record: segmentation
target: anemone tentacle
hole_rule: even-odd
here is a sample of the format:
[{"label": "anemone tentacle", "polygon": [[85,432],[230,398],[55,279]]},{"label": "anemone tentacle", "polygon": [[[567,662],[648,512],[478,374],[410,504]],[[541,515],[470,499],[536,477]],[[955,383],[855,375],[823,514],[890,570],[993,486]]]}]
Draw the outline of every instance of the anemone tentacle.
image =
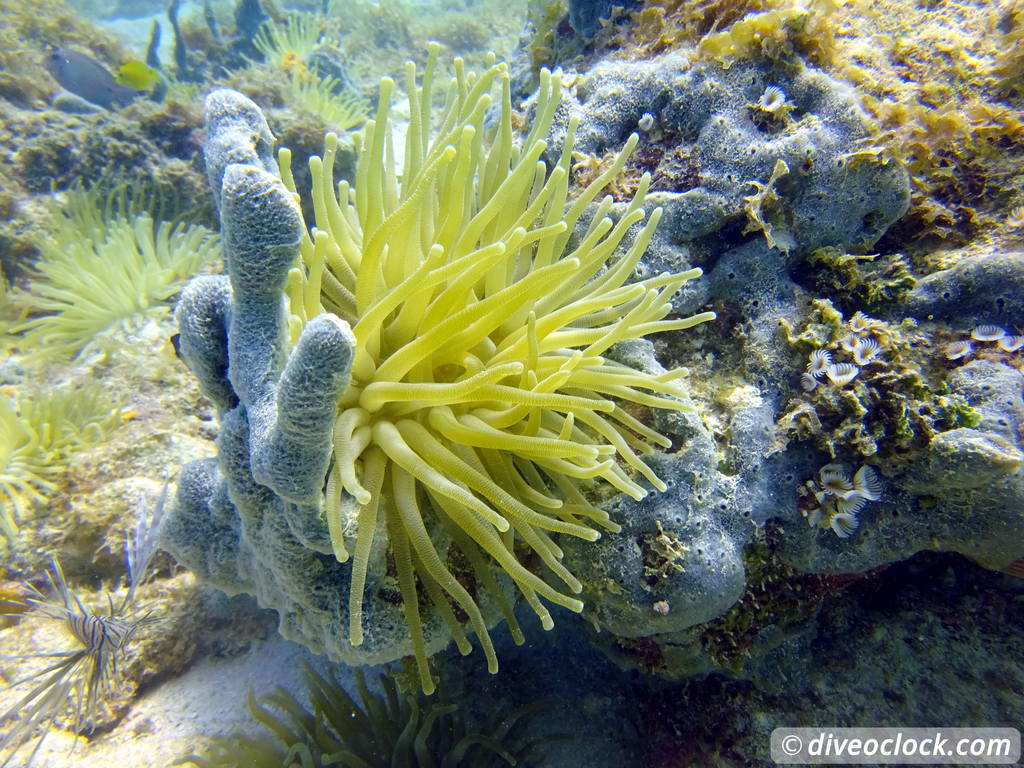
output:
[{"label": "anemone tentacle", "polygon": [[[362,602],[372,538],[380,525],[386,529],[424,690],[434,689],[426,661],[416,580],[464,650],[464,635],[451,609],[456,607],[477,634],[492,671],[498,669],[478,598],[455,576],[451,558],[456,552],[507,619],[512,613],[488,568],[504,571],[547,629],[553,622],[541,599],[579,611],[582,586],[563,564],[554,533],[592,540],[618,528],[605,512],[586,500],[583,487],[599,479],[635,498],[666,487],[641,457],[672,443],[622,408],[622,404],[683,411],[678,371],[643,373],[603,357],[610,347],[622,341],[694,326],[713,317],[713,313],[670,319],[672,294],[701,271],[659,276],[627,285],[662,213],[658,208],[648,219],[641,204],[650,181],[645,176],[633,201],[613,221],[611,197],[600,201],[594,218],[573,247],[569,238],[586,209],[621,170],[638,140],[633,135],[608,171],[570,200],[571,135],[552,170],[541,160],[562,87],[559,76],[544,72],[531,130],[521,145],[513,142],[509,70],[492,60],[481,75],[467,74],[458,60],[441,119],[432,118],[434,47],[419,87],[411,62],[406,73],[411,115],[401,173],[397,172],[389,102],[395,83],[385,79],[378,108],[359,136],[355,188],[332,179],[337,137],[327,136],[324,157],[310,159],[315,226],[301,242],[301,259],[288,280],[293,336],[316,314],[332,311],[352,325],[356,346],[351,383],[338,405],[326,508],[336,558],[344,563],[353,551],[349,642],[362,643]],[[289,152],[281,152],[282,179],[294,194]],[[353,501],[355,525],[343,525],[342,506]],[[647,218],[629,248],[621,248],[628,232]],[[526,552],[544,566],[526,566]],[[431,531],[448,532],[440,544]]]}]

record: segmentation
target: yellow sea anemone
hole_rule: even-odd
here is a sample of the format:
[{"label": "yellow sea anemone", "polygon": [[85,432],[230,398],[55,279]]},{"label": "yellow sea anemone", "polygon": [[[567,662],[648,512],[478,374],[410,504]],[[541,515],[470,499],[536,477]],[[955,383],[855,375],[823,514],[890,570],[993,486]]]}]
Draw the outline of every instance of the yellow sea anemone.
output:
[{"label": "yellow sea anemone", "polygon": [[104,350],[117,347],[109,338],[113,332],[133,326],[146,317],[159,317],[168,311],[170,297],[178,291],[185,279],[219,254],[219,239],[201,225],[157,220],[143,208],[149,198],[144,194],[137,196],[144,204],[128,202],[124,187],[108,195],[96,188],[67,191],[63,205],[55,202],[52,231],[37,238],[41,254],[27,289],[12,291],[12,302],[33,314],[10,329],[21,335],[18,345],[26,358],[76,357],[92,344]]},{"label": "yellow sea anemone", "polygon": [[42,504],[56,488],[56,483],[71,454],[80,446],[102,442],[120,423],[121,411],[107,391],[94,381],[76,387],[68,386],[49,387],[44,393],[34,397],[19,397],[16,404],[0,393],[0,536],[12,542],[17,536],[17,524],[34,504]]},{"label": "yellow sea anemone", "polygon": [[300,82],[305,82],[309,76],[309,71],[302,59],[297,53],[290,51],[285,54],[281,61],[281,68],[294,79],[296,79]]},{"label": "yellow sea anemone", "polygon": [[41,450],[39,436],[31,426],[20,419],[16,410],[6,397],[0,395],[0,535],[9,540],[15,539],[17,534],[17,521],[23,517],[25,507],[35,502],[42,502],[53,489],[52,477],[57,470],[49,463],[53,453]]},{"label": "yellow sea anemone", "polygon": [[[463,621],[477,633],[492,673],[498,666],[477,595],[486,590],[518,640],[521,634],[492,566],[505,573],[548,629],[553,622],[541,598],[580,612],[582,584],[564,566],[555,533],[596,540],[600,529],[619,530],[607,513],[589,502],[582,491],[599,478],[638,500],[646,494],[641,479],[660,491],[666,486],[640,457],[672,443],[643,422],[643,408],[688,409],[677,399],[679,370],[653,374],[636,370],[604,356],[617,342],[695,326],[714,314],[667,320],[672,295],[701,271],[661,275],[627,285],[662,213],[656,209],[625,249],[618,248],[628,232],[646,218],[642,204],[650,180],[645,175],[635,199],[611,218],[612,198],[601,200],[589,225],[571,239],[583,212],[621,169],[637,141],[635,134],[612,165],[570,202],[569,185],[574,127],[571,123],[559,162],[551,171],[541,159],[562,86],[558,77],[544,71],[530,134],[515,142],[507,66],[491,61],[482,75],[468,74],[458,59],[442,117],[431,118],[436,47],[432,47],[420,87],[413,63],[405,69],[410,113],[402,172],[397,173],[389,112],[394,83],[383,79],[375,118],[361,131],[355,186],[332,180],[337,138],[328,134],[324,156],[310,158],[316,226],[301,245],[303,264],[292,271],[288,287],[294,335],[307,319],[327,310],[350,322],[357,342],[350,385],[339,403],[324,507],[336,557],[344,563],[353,551],[349,611],[351,643],[361,644],[363,593],[375,531],[386,531],[423,688],[433,691],[422,628],[421,598],[437,609],[463,653],[469,652]],[[282,178],[294,193],[289,152],[281,150]]]},{"label": "yellow sea anemone", "polygon": [[263,22],[253,40],[253,45],[271,65],[286,69],[289,62],[293,67],[296,60],[304,65],[311,53],[320,45],[327,42],[324,38],[324,18],[315,14],[292,12],[283,20],[269,19]]},{"label": "yellow sea anemone", "polygon": [[344,131],[356,127],[365,121],[370,106],[361,94],[343,87],[335,77],[320,77],[307,71],[304,76],[292,76],[290,83],[290,99],[295,105],[312,113],[330,125]]}]

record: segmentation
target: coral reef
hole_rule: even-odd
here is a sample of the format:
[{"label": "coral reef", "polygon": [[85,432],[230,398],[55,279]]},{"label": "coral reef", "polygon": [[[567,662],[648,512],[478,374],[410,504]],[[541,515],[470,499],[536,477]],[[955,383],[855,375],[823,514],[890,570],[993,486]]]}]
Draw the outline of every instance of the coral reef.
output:
[{"label": "coral reef", "polygon": [[[569,249],[567,230],[608,179],[599,177],[570,207],[566,199],[569,147],[547,179],[537,178],[542,140],[558,102],[561,81],[545,73],[540,117],[521,154],[512,154],[508,79],[503,66],[493,65],[465,89],[459,63],[440,139],[428,137],[435,45],[420,89],[411,65],[406,73],[415,110],[400,187],[384,156],[391,83],[385,80],[376,119],[366,131],[352,204],[344,181],[336,194],[331,172],[337,137],[328,136],[325,157],[312,161],[316,238],[302,234],[290,198],[251,165],[228,164],[243,157],[269,168],[269,134],[256,107],[233,92],[217,91],[208,100],[208,165],[213,189],[224,174],[220,193],[232,294],[211,278],[191,285],[180,304],[181,351],[224,413],[219,487],[210,505],[200,500],[209,493],[209,467],[183,480],[168,542],[175,555],[216,582],[251,580],[261,600],[281,611],[283,630],[340,658],[372,658],[396,641],[363,636],[384,631],[369,609],[383,589],[398,591],[425,692],[434,689],[426,661],[428,644],[450,632],[464,654],[470,647],[461,624],[470,623],[494,672],[498,666],[487,630],[496,609],[518,634],[506,590],[491,571],[510,580],[547,628],[553,621],[539,598],[579,611],[579,582],[563,564],[554,532],[595,541],[598,526],[614,532],[618,526],[582,495],[587,480],[600,478],[638,501],[648,492],[609,457],[616,456],[658,491],[666,486],[640,457],[669,441],[602,394],[633,406],[687,412],[672,383],[683,371],[666,371],[655,363],[639,369],[602,356],[612,345],[661,331],[682,330],[714,317],[708,313],[666,322],[670,296],[700,271],[662,274],[625,287],[659,218],[656,211],[632,247],[612,257],[628,226],[640,222],[643,186],[618,226],[602,216],[592,220],[583,243]],[[354,548],[350,588],[321,619],[295,607],[310,601],[309,571],[334,579]],[[286,349],[278,295],[295,252],[294,239],[307,269],[289,275],[292,350],[278,386],[274,382]],[[242,531],[222,531],[239,539],[212,546],[213,508],[226,493],[235,504]],[[257,542],[249,527],[267,515],[267,503],[291,521],[285,540]],[[478,142],[491,90],[501,89],[501,119],[484,147]],[[234,455],[246,437],[227,438],[245,419],[253,473]],[[264,550],[302,545],[310,551],[284,564]],[[519,562],[525,554],[547,566],[542,577]],[[337,639],[337,622],[348,623],[349,648]],[[332,460],[321,512],[318,505],[328,458]],[[284,185],[292,187],[287,153],[282,153]],[[606,175],[610,179],[626,160],[627,149]],[[337,563],[325,563],[316,552],[333,551]],[[334,421],[332,456],[323,450]],[[568,593],[553,586],[548,571],[568,587]],[[422,242],[408,240],[409,228],[423,234]],[[423,623],[423,603],[436,609]],[[271,372],[250,382],[249,371]],[[343,386],[336,422],[332,411]],[[300,595],[283,585],[302,584]]]},{"label": "coral reef", "polygon": [[[511,78],[484,50],[512,44],[520,5],[456,0],[323,3],[259,3],[172,4],[176,60],[165,67],[166,103],[141,99],[118,111],[88,112],[43,75],[44,43],[75,47],[115,71],[126,52],[52,0],[38,19],[0,2],[7,53],[0,56],[0,183],[3,332],[0,346],[18,362],[0,370],[0,495],[8,548],[0,604],[10,603],[56,547],[72,584],[118,576],[126,500],[170,466],[199,458],[181,474],[167,545],[203,581],[277,609],[282,633],[336,659],[361,665],[408,656],[405,682],[473,695],[499,655],[535,686],[549,674],[535,659],[599,649],[623,667],[692,683],[643,687],[607,666],[565,671],[578,717],[647,735],[616,733],[615,746],[654,765],[753,764],[767,742],[767,715],[861,722],[863,710],[923,718],[908,669],[937,668],[946,641],[959,676],[986,691],[976,709],[943,699],[944,712],[1020,719],[1015,672],[964,650],[976,639],[994,654],[1017,652],[999,628],[1019,624],[1010,577],[982,573],[950,551],[996,571],[1019,574],[1024,502],[1024,201],[1021,195],[1021,4],[758,0],[644,0],[634,3],[532,0]],[[223,223],[229,274],[197,277],[178,303],[178,350],[213,407],[171,365],[170,326],[158,316],[112,334],[130,354],[37,367],[26,350],[76,352],[107,317],[61,287],[57,315],[25,317],[54,258],[79,255],[101,268],[127,243],[133,279],[162,271],[155,299],[162,306],[197,264],[183,259],[172,277],[157,265],[162,222],[207,195],[204,171]],[[159,636],[126,660],[130,682],[98,724],[114,724],[142,683],[200,654],[196,588],[164,582],[182,637]],[[70,219],[44,199],[72,203],[81,177],[160,190],[116,225]],[[55,376],[112,381],[116,399],[90,417],[67,422],[39,392]],[[219,91],[211,98],[204,170],[197,97],[216,79],[260,103]],[[577,260],[606,292],[595,297],[557,272]],[[299,730],[320,712],[282,695],[274,699]],[[474,633],[489,664],[456,667],[449,643],[468,654]],[[375,113],[366,107],[380,73],[406,84],[407,102],[384,80]],[[3,650],[30,637],[30,623],[10,616]],[[592,315],[571,316],[562,300],[608,301]],[[483,306],[511,283],[524,292],[499,311]],[[436,85],[454,73],[454,88],[418,86],[410,54]],[[452,64],[420,43],[429,36],[466,59]],[[519,650],[534,613],[551,632]],[[687,316],[710,305],[718,316],[682,333]],[[612,330],[635,311],[645,333]],[[143,348],[160,364],[124,371]],[[890,591],[922,603],[885,609]],[[500,379],[485,379],[493,365],[521,366]],[[547,602],[582,612],[549,616]],[[116,295],[146,292],[136,280]],[[273,140],[291,149],[274,162]]]},{"label": "coral reef", "polygon": [[5,116],[3,123],[3,138],[13,140],[18,148],[5,161],[27,191],[39,193],[68,188],[84,179],[103,181],[108,189],[125,182],[166,187],[166,192],[188,198],[189,186],[196,184],[191,178],[197,145],[192,142],[192,131],[198,128],[194,113],[173,106],[157,107],[151,104],[135,106],[136,116],[129,118],[105,114],[73,115],[52,111],[19,113]]},{"label": "coral reef", "polygon": [[914,192],[910,214],[898,230],[911,248],[958,245],[978,235],[984,238],[996,233],[999,210],[1018,194],[1020,157],[1024,148],[1024,123],[1020,118],[1020,94],[1006,88],[999,71],[1008,54],[999,30],[1012,16],[1012,4],[947,3],[935,13],[901,0],[887,0],[881,3],[840,5],[831,18],[838,39],[834,72],[857,86],[861,102],[877,122],[876,136],[863,144],[866,150],[886,153],[912,171]]},{"label": "coral reef", "polygon": [[[575,146],[578,152],[599,154],[618,146],[648,112],[659,129],[640,142],[635,157],[636,170],[624,176],[637,180],[644,169],[652,172],[652,202],[665,207],[664,237],[697,251],[689,261],[718,257],[727,243],[717,233],[733,223],[746,222],[749,231],[762,232],[769,249],[781,252],[772,261],[784,261],[828,246],[867,250],[906,209],[908,203],[907,174],[902,168],[880,161],[850,162],[847,155],[868,134],[864,116],[848,88],[819,71],[808,68],[792,72],[774,69],[760,60],[737,62],[727,69],[713,62],[692,65],[684,53],[674,53],[634,62],[607,60],[579,78],[557,119],[550,152],[556,154],[570,117],[580,120]],[[759,101],[769,88],[781,88],[792,109],[784,122],[760,126],[753,118]]]},{"label": "coral reef", "polygon": [[[871,252],[911,205],[911,176],[898,154],[864,151],[878,131],[852,89],[799,61],[799,55],[832,67],[843,43],[822,37],[833,49],[815,54],[779,39],[780,49],[710,49],[711,44],[731,45],[769,15],[747,16],[739,9],[710,37],[691,29],[703,47],[638,58],[609,54],[573,80],[551,135],[550,159],[558,156],[569,121],[577,119],[575,181],[584,184],[605,173],[616,150],[638,128],[642,135],[631,160],[606,189],[620,201],[650,172],[649,204],[664,208],[663,220],[639,266],[638,276],[697,265],[708,273],[675,296],[675,308],[684,313],[710,300],[720,318],[696,339],[667,339],[657,347],[659,363],[686,363],[698,348],[689,388],[702,420],[672,416],[662,432],[687,437],[678,464],[662,472],[671,490],[656,511],[625,501],[620,505],[631,546],[605,546],[597,563],[567,543],[567,558],[584,583],[589,618],[615,637],[615,657],[667,676],[683,676],[723,666],[737,673],[731,653],[708,654],[708,605],[721,615],[753,586],[750,556],[766,521],[780,520],[779,534],[770,539],[770,558],[777,564],[779,604],[762,594],[756,614],[742,619],[749,635],[771,634],[786,623],[785,601],[795,585],[814,585],[818,600],[795,612],[803,622],[843,579],[933,548],[959,551],[994,569],[1019,558],[1020,543],[1000,540],[1000,532],[1020,525],[1019,347],[1009,336],[951,360],[945,346],[982,324],[1021,328],[1020,303],[1012,289],[1020,280],[1021,259],[981,248],[944,254]],[[885,492],[850,498],[807,488],[832,461],[836,478],[882,474]],[[696,556],[695,540],[703,556],[718,553],[718,572]],[[707,601],[696,607],[688,598],[695,593]],[[762,646],[742,656],[762,657]]]},{"label": "coral reef", "polygon": [[190,105],[140,103],[130,107],[131,117],[118,113],[70,115],[52,110],[37,111],[15,110],[0,100],[0,139],[14,150],[0,157],[0,176],[6,180],[5,189],[10,198],[7,220],[0,235],[0,263],[10,279],[20,277],[39,254],[40,235],[62,225],[59,208],[47,203],[46,195],[60,191],[72,191],[87,183],[100,197],[127,188],[132,189],[136,214],[151,206],[150,216],[171,220],[187,214],[193,224],[211,224],[210,206],[203,206],[204,189],[195,134],[199,127],[198,117]]},{"label": "coral reef", "polygon": [[[334,0],[331,11],[327,14],[329,31],[344,52],[356,78],[362,82],[375,83],[385,74],[399,80],[409,57],[421,64],[425,63],[426,41],[437,41],[445,46],[448,53],[463,57],[469,67],[480,68],[491,51],[507,56],[513,48],[526,4],[525,0],[506,2],[495,0],[481,0],[468,3],[463,0],[430,0],[426,3],[412,3],[405,0]],[[438,64],[440,72],[449,73],[448,56],[442,56]]]},{"label": "coral reef", "polygon": [[1024,126],[1019,116],[1022,93],[1013,66],[1021,32],[1019,3],[978,4],[952,1],[935,10],[906,0],[887,0],[881,3],[818,1],[798,4],[789,0],[647,0],[627,24],[604,30],[595,43],[593,53],[613,57],[644,58],[675,49],[694,59],[713,59],[728,67],[745,60],[767,60],[780,69],[798,70],[808,62],[857,87],[857,99],[871,119],[869,134],[860,141],[850,157],[882,159],[907,168],[913,175],[912,210],[897,231],[908,247],[924,251],[937,243],[960,245],[976,235],[1001,239],[999,210],[1018,195],[1020,159]]},{"label": "coral reef", "polygon": [[[1019,582],[979,568],[957,556],[925,553],[871,575],[842,584],[833,579],[817,587],[806,579],[794,583],[777,606],[764,606],[796,619],[776,631],[759,622],[740,639],[772,650],[760,653],[741,680],[713,674],[677,684],[652,686],[642,694],[639,706],[641,722],[654,724],[644,740],[644,765],[657,766],[710,765],[732,768],[770,768],[770,734],[779,722],[805,723],[826,721],[849,726],[872,726],[880,720],[924,726],[939,719],[945,722],[1017,723],[1023,706],[1016,690],[1024,681],[1017,659],[1022,650]],[[752,594],[752,602],[780,596],[769,581],[766,591]],[[783,574],[777,565],[761,570],[766,577]],[[797,601],[816,606],[812,611],[797,610]]]},{"label": "coral reef", "polygon": [[955,328],[967,329],[981,323],[993,322],[1016,328],[1024,327],[1024,254],[1016,251],[1004,252],[997,248],[992,251],[966,255],[944,269],[936,271],[920,279],[903,303],[909,315],[940,319]]},{"label": "coral reef", "polygon": [[896,475],[898,481],[888,483],[885,498],[865,511],[866,529],[857,534],[857,546],[839,552],[821,535],[802,541],[789,539],[781,545],[785,561],[803,571],[862,571],[883,564],[902,560],[923,549],[955,551],[969,556],[987,567],[1001,570],[1020,556],[1021,544],[1005,536],[1005,531],[1021,524],[1021,500],[1024,495],[1024,455],[1019,439],[1024,421],[1024,376],[1008,365],[987,360],[973,360],[948,375],[950,394],[961,398],[972,407],[971,426],[950,425],[929,435],[915,461]]},{"label": "coral reef", "polygon": [[[823,355],[830,361],[828,376],[815,379],[806,373],[801,381],[802,394],[789,400],[778,422],[776,450],[782,450],[791,439],[811,440],[834,460],[838,456],[879,457],[892,472],[921,457],[920,453],[939,432],[963,426],[976,426],[979,420],[966,398],[953,391],[946,380],[950,369],[932,334],[925,332],[917,321],[907,318],[890,324],[858,313],[847,319],[827,300],[813,300],[800,327],[793,329],[786,320],[780,320],[780,329],[788,345],[803,353],[810,351],[811,365]],[[846,367],[853,373],[849,380],[838,379],[833,372],[836,367]]]},{"label": "coral reef", "polygon": [[0,34],[0,99],[20,107],[32,107],[58,89],[56,83],[43,73],[45,59],[48,54],[46,47],[68,47],[89,53],[106,64],[115,66],[126,58],[124,46],[114,35],[91,24],[83,23],[82,19],[61,0],[43,0],[28,6],[13,0],[4,0],[0,5],[0,15],[4,20]]},{"label": "coral reef", "polygon": [[[8,277],[14,280],[37,254],[29,233],[41,223],[35,216],[36,202],[32,197],[81,183],[102,184],[109,189],[121,183],[158,187],[165,198],[176,198],[178,213],[189,208],[187,201],[204,198],[197,155],[198,143],[192,141],[192,130],[198,127],[199,114],[179,101],[162,105],[142,97],[123,110],[97,112],[60,88],[47,72],[47,62],[59,53],[116,73],[126,61],[139,66],[116,35],[75,12],[61,0],[45,0],[30,7],[8,2],[0,4],[3,73],[0,77],[0,140],[8,149],[0,160],[0,175],[3,179],[3,232],[0,236],[0,260]],[[84,72],[71,72],[74,77],[88,78]]]}]

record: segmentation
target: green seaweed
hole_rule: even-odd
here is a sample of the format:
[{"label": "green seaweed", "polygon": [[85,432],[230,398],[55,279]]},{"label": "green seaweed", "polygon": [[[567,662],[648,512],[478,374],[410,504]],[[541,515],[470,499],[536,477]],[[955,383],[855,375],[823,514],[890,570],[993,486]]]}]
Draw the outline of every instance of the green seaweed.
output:
[{"label": "green seaweed", "polygon": [[874,310],[885,304],[904,300],[917,282],[911,271],[908,259],[901,254],[849,254],[834,248],[822,248],[813,252],[807,261],[815,273],[814,277],[818,291],[844,304],[863,305],[869,310]]},{"label": "green seaweed", "polygon": [[769,526],[763,539],[752,542],[744,552],[744,562],[747,572],[747,586],[742,596],[726,613],[697,629],[702,647],[718,667],[737,673],[741,672],[747,660],[759,645],[780,641],[786,636],[783,630],[812,618],[826,599],[857,580],[859,576],[799,573],[780,559],[775,545],[779,532],[777,528]]}]

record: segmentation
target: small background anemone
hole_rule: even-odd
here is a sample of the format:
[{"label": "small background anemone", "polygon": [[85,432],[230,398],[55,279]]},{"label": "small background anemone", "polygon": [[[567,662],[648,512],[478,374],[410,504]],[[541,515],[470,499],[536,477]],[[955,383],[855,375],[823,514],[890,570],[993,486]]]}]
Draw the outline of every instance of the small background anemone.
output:
[{"label": "small background anemone", "polygon": [[53,203],[52,229],[37,240],[41,255],[27,288],[13,291],[11,301],[30,317],[10,328],[21,336],[18,343],[24,359],[65,358],[77,356],[90,344],[97,341],[110,348],[109,334],[145,318],[163,316],[169,309],[169,300],[180,288],[183,282],[219,254],[219,241],[213,233],[199,225],[157,221],[136,202],[127,203],[123,191],[109,196],[93,191],[78,189],[67,192],[63,204]]},{"label": "small background anemone", "polygon": [[54,387],[34,397],[20,397],[16,404],[0,394],[0,532],[9,542],[17,536],[17,523],[33,504],[42,502],[56,490],[58,477],[71,454],[80,448],[103,440],[121,423],[121,412],[106,389],[93,381],[77,386]]},{"label": "small background anemone", "polygon": [[318,768],[329,765],[341,765],[356,768],[429,768],[434,766],[476,768],[516,765],[539,751],[545,741],[530,734],[530,717],[551,706],[545,699],[514,710],[497,710],[486,724],[471,729],[454,703],[431,702],[421,695],[404,696],[392,678],[382,675],[379,680],[380,693],[370,691],[361,669],[356,671],[358,697],[353,697],[340,685],[332,669],[323,676],[303,661],[303,676],[310,695],[306,706],[282,688],[257,700],[249,695],[249,710],[264,732],[256,738],[239,734],[214,739],[204,753],[184,757],[176,766],[192,765],[201,768]]},{"label": "small background anemone", "polygon": [[267,64],[272,67],[283,69],[305,63],[313,52],[322,42],[325,29],[325,19],[315,14],[293,12],[289,14],[283,22],[268,20],[263,23],[253,42],[254,47],[263,55]]},{"label": "small background anemone", "polygon": [[[510,56],[517,42],[526,8],[526,0],[480,0],[470,3],[446,0],[411,3],[404,0],[333,0],[327,16],[329,34],[337,39],[351,62],[353,73],[360,81],[374,83],[383,75],[400,78],[405,62],[410,56],[420,64],[424,63],[427,40],[437,40],[454,53],[463,56],[470,67],[482,66],[488,53],[493,51],[502,56]],[[448,71],[448,62],[439,61],[440,71]]]},{"label": "small background anemone", "polygon": [[338,79],[331,77],[322,77],[309,73],[307,77],[293,76],[290,81],[290,88],[287,94],[288,100],[298,108],[313,115],[332,129],[343,131],[359,126],[366,120],[369,110],[369,102],[359,93],[344,87]]}]

